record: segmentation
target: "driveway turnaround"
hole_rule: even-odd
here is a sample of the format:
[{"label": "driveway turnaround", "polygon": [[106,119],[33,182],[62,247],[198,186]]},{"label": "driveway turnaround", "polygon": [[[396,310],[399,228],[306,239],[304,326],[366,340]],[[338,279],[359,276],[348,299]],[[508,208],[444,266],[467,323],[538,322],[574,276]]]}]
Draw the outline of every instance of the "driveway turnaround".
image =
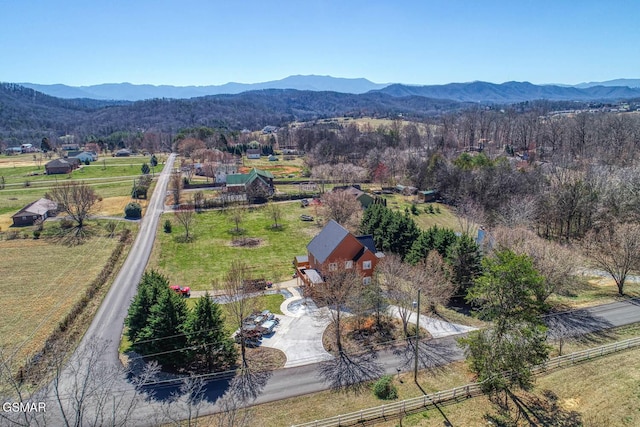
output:
[{"label": "driveway turnaround", "polygon": [[330,359],[334,357],[326,351],[322,344],[322,336],[329,322],[325,309],[318,309],[312,301],[303,298],[296,288],[288,288],[293,295],[281,304],[281,311],[285,314],[277,316],[280,321],[273,334],[262,338],[262,346],[279,349],[286,355],[287,359],[284,368],[306,365]]},{"label": "driveway turnaround", "polygon": [[[466,333],[477,329],[478,328],[448,322],[432,318],[424,315],[420,315],[420,326],[428,331],[433,338],[439,338]],[[390,314],[392,317],[401,318],[398,307],[391,305],[388,309]],[[417,317],[415,312],[411,312],[409,316],[409,323],[416,324]]]}]

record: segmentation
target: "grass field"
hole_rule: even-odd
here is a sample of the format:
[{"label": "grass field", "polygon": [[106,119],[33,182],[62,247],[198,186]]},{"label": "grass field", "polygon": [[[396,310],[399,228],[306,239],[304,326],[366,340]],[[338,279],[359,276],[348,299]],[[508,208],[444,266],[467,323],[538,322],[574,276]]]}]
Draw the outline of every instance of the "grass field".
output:
[{"label": "grass field", "polygon": [[620,296],[614,281],[608,278],[580,278],[580,282],[577,289],[573,290],[569,295],[551,295],[548,302],[558,310],[577,308],[591,306],[597,304],[604,304],[617,301],[624,301],[631,297],[640,297],[640,283],[636,282],[627,281],[624,286],[625,296]]},{"label": "grass field", "polygon": [[[82,245],[70,247],[45,239],[36,240],[28,239],[4,240],[0,241],[0,251],[3,255],[0,259],[0,292],[3,296],[0,300],[0,311],[3,315],[3,321],[0,325],[0,346],[20,346],[19,354],[23,357],[38,349],[68,311],[84,292],[87,286],[98,274],[117,245],[117,239],[95,236]],[[104,233],[99,226],[93,225],[95,232]]]},{"label": "grass field", "polygon": [[268,160],[268,157],[262,157],[259,159],[251,159],[243,158],[243,166],[238,170],[242,173],[246,173],[253,167],[270,172],[274,175],[275,179],[281,179],[290,177],[291,175],[296,178],[300,178],[303,167],[303,159],[300,157],[296,157],[292,160],[283,160],[283,155],[276,156],[281,160],[273,162]]},{"label": "grass field", "polygon": [[[423,229],[427,229],[435,225],[439,227],[448,228],[452,229],[456,231],[461,231],[461,224],[452,208],[446,205],[438,203],[417,203],[418,215],[411,215],[415,222]],[[405,208],[410,209],[416,196],[405,196],[398,194],[385,195],[380,196],[387,200],[387,207],[396,210],[404,212]],[[425,210],[430,204],[436,212],[439,208],[440,213],[426,213]]]},{"label": "grass field", "polygon": [[[211,289],[212,281],[223,279],[233,259],[243,259],[247,264],[253,277],[262,278],[276,282],[290,278],[293,272],[292,263],[294,256],[306,253],[306,246],[313,236],[322,229],[313,222],[301,222],[299,216],[303,213],[313,213],[300,207],[299,203],[282,203],[281,205],[283,215],[281,230],[271,230],[272,220],[262,207],[246,212],[240,228],[246,230],[241,237],[261,239],[257,247],[235,247],[231,245],[234,237],[231,230],[235,227],[227,213],[220,211],[209,211],[197,215],[193,229],[195,240],[189,243],[180,243],[179,238],[184,232],[183,228],[177,225],[173,214],[167,213],[161,217],[156,243],[149,265],[167,275],[172,283],[189,286],[196,290],[204,290]],[[163,232],[163,224],[167,218],[174,223],[173,231],[170,235]]]},{"label": "grass field", "polygon": [[[134,156],[125,158],[104,157],[91,164],[73,172],[71,180],[78,180],[90,185],[103,200],[96,207],[95,215],[123,216],[124,208],[130,200],[130,194],[134,178],[140,175],[140,165],[150,159],[144,156]],[[0,156],[0,176],[5,176],[7,184],[6,188],[0,191],[0,231],[7,230],[12,224],[11,216],[26,205],[44,196],[49,188],[59,182],[64,182],[70,180],[66,175],[59,175],[31,177],[25,177],[24,170],[35,170],[34,166],[22,166],[13,168],[13,164],[27,163],[32,155],[22,155],[20,156]],[[30,184],[27,188],[24,185],[25,180],[29,180]],[[146,201],[140,199],[139,203],[145,207]],[[156,169],[160,170],[163,165],[159,165]]]},{"label": "grass field", "polygon": [[53,182],[67,179],[80,180],[135,176],[139,175],[141,171],[141,164],[150,162],[148,156],[134,156],[126,158],[103,157],[89,165],[84,165],[70,174],[70,179],[67,174],[51,175],[46,175],[44,165],[50,160],[44,159],[39,163],[32,160],[33,155],[21,155],[19,156],[0,156],[0,176],[4,176],[7,189],[16,186],[23,186],[26,181],[35,186],[40,184],[49,185]]},{"label": "grass field", "polygon": [[[568,368],[555,371],[537,378],[533,393],[518,393],[518,397],[529,404],[529,417],[535,421],[532,425],[523,418],[517,426],[544,425],[560,425],[571,426],[579,424],[558,424],[560,418],[569,416],[571,410],[580,414],[584,426],[590,427],[609,426],[634,426],[640,424],[640,349],[618,353]],[[387,403],[374,397],[371,387],[366,387],[363,392],[346,394],[327,391],[252,407],[253,424],[283,427],[379,406]],[[484,395],[472,399],[405,417],[400,424],[399,419],[375,425],[387,427],[407,426],[440,427],[444,425],[461,426],[483,426],[490,425],[484,415],[497,416],[498,410]],[[455,363],[438,370],[419,372],[418,383],[428,393],[449,389],[474,382],[464,363]],[[412,373],[394,377],[394,383],[398,389],[399,400],[420,396],[423,392],[414,383]]]}]

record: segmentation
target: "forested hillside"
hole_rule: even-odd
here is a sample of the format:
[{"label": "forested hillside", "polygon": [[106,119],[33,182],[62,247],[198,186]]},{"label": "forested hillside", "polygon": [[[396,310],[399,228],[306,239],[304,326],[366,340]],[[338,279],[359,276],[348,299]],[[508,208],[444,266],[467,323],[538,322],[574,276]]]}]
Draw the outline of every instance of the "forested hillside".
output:
[{"label": "forested hillside", "polygon": [[74,134],[82,139],[92,135],[100,137],[119,131],[137,132],[150,130],[173,133],[184,127],[205,126],[239,130],[245,128],[256,130],[268,125],[280,126],[292,121],[341,116],[362,117],[394,117],[400,115],[405,117],[422,118],[462,108],[465,104],[452,101],[431,99],[417,96],[400,98],[378,93],[356,95],[333,92],[321,92],[274,89],[270,90],[247,92],[236,95],[219,95],[188,99],[156,99],[132,103],[120,101],[100,101],[84,99],[65,100],[48,96],[14,84],[1,84],[0,89],[0,138],[9,145],[38,141],[44,136],[53,137],[69,134]]}]

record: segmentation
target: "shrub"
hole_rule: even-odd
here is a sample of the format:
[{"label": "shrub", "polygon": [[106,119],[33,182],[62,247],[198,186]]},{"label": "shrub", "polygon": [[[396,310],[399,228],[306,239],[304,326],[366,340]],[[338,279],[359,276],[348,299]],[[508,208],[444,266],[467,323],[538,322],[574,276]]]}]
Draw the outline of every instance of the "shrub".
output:
[{"label": "shrub", "polygon": [[412,215],[419,215],[419,213],[418,209],[415,204],[412,204],[410,210]]},{"label": "shrub", "polygon": [[374,390],[373,388],[374,395],[380,399],[387,400],[392,400],[398,397],[397,393],[397,389],[393,383],[391,375],[385,375],[378,380],[374,385]]},{"label": "shrub", "polygon": [[141,205],[135,202],[130,202],[132,203],[127,204],[124,211],[125,213],[125,217],[128,218],[136,219],[141,218],[142,210]]},{"label": "shrub", "polygon": [[65,219],[60,220],[60,228],[64,230],[66,230],[71,229],[74,225],[73,221],[70,220],[65,218]]},{"label": "shrub", "polygon": [[33,238],[35,239],[39,239],[41,234],[41,231],[39,230],[34,230],[33,233]]},{"label": "shrub", "polygon": [[170,220],[168,219],[167,219],[164,224],[164,232],[167,233],[171,233],[172,231],[172,224]]}]

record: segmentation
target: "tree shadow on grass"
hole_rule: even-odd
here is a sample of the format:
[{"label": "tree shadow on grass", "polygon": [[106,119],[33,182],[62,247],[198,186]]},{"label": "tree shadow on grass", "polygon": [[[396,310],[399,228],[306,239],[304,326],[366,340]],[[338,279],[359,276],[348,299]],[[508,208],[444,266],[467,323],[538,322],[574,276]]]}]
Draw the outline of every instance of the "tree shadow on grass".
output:
[{"label": "tree shadow on grass", "polygon": [[567,410],[561,407],[558,402],[558,397],[551,390],[543,390],[540,395],[526,392],[517,394],[507,391],[507,395],[513,404],[512,408],[507,401],[498,402],[494,400],[497,410],[497,414],[485,414],[483,418],[495,426],[508,426],[519,425],[520,420],[524,419],[526,425],[537,426],[553,426],[578,427],[583,425],[583,421],[580,413],[576,411]]}]

